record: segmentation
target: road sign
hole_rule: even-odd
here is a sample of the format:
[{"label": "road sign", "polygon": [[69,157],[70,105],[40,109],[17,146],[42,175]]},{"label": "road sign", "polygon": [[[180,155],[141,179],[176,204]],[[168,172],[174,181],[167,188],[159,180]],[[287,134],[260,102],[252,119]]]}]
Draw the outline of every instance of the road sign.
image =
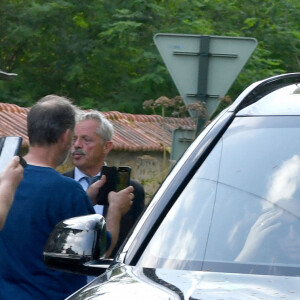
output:
[{"label": "road sign", "polygon": [[195,130],[178,128],[178,129],[173,130],[173,134],[172,141],[173,141],[171,155],[170,160],[175,162],[176,161],[177,161],[186,150],[195,138]]},{"label": "road sign", "polygon": [[[201,101],[205,103],[208,118],[214,113],[220,102],[220,98],[224,97],[245,64],[257,46],[257,41],[253,38],[199,35],[177,34],[173,34],[159,33],[154,36],[154,41],[163,60],[176,86],[186,105]],[[173,135],[171,159],[175,161],[183,154],[195,136],[200,133],[202,126],[205,122],[205,118],[198,117],[196,133],[179,129],[174,131]],[[190,112],[191,116],[196,117],[191,110]]]},{"label": "road sign", "polygon": [[220,101],[219,99],[225,96],[237,76],[257,46],[257,42],[255,38],[235,37],[178,34],[173,34],[159,33],[154,36],[154,41],[163,60],[180,94],[183,98],[186,105],[200,101],[205,101],[208,115],[212,115],[216,109]]}]

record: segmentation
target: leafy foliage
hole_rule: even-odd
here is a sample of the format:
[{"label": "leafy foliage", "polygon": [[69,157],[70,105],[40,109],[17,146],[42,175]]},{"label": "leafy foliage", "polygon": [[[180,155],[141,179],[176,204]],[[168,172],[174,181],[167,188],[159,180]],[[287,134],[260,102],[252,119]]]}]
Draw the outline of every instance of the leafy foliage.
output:
[{"label": "leafy foliage", "polygon": [[56,94],[68,96],[84,108],[94,108],[105,111],[112,110],[135,113],[145,113],[142,103],[147,99],[156,99],[164,95],[170,99],[179,94],[153,42],[153,35],[159,32],[254,37],[260,42],[257,49],[229,91],[229,95],[233,99],[250,83],[279,73],[300,71],[300,5],[298,0],[251,0],[183,0],[165,1],[151,0],[147,1],[137,0],[126,1],[114,0],[109,1],[99,0],[82,1],[76,0],[2,0],[0,6],[0,69],[19,74],[15,80],[8,82],[0,82],[1,101],[15,103],[24,106],[30,106],[39,98],[47,94]]}]

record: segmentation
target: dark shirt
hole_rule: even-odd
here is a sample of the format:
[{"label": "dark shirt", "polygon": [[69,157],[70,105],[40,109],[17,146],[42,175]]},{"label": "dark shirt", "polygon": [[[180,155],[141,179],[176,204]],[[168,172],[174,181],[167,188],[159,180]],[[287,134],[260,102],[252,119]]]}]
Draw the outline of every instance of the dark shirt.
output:
[{"label": "dark shirt", "polygon": [[24,178],[21,182],[17,190],[14,201],[3,229],[0,233],[0,299],[12,299],[16,300],[20,299],[24,300],[29,299],[63,299],[86,284],[86,277],[69,273],[62,272],[49,269],[43,262],[43,250],[49,236],[56,224],[65,219],[82,215],[93,214],[94,210],[92,205],[87,195],[79,183],[58,173],[58,172],[51,168],[28,165],[25,169]]}]

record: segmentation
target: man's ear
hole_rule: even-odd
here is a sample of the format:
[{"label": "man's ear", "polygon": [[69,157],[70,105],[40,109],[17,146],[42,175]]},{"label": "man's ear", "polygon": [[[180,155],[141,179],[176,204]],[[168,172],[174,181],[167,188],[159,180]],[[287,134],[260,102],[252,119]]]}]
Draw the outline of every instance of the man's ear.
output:
[{"label": "man's ear", "polygon": [[113,146],[113,142],[112,141],[109,141],[105,142],[104,146],[104,150],[105,154],[107,154],[112,150]]},{"label": "man's ear", "polygon": [[65,146],[70,144],[70,139],[72,138],[71,131],[72,130],[68,129],[64,132],[63,132],[59,138],[59,141],[63,144],[61,145]]}]

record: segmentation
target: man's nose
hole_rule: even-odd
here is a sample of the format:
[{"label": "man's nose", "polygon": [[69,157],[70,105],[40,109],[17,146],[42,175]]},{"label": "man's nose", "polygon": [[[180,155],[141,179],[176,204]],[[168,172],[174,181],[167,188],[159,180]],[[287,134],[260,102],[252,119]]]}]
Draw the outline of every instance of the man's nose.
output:
[{"label": "man's nose", "polygon": [[76,148],[82,148],[82,144],[80,140],[80,139],[77,138],[73,140],[73,147]]}]

